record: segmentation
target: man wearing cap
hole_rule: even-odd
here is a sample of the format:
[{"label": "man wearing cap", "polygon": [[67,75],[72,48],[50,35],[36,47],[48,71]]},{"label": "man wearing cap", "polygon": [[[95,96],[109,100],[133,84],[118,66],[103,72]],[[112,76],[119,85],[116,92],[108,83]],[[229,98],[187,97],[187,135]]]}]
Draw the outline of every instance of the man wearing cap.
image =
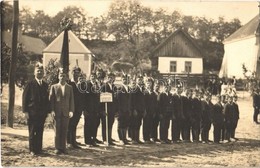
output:
[{"label": "man wearing cap", "polygon": [[229,142],[231,142],[231,136],[232,124],[234,120],[234,116],[235,108],[232,102],[233,102],[233,97],[229,96],[228,96],[227,100],[228,100],[224,107],[224,111],[225,125],[226,132],[225,139],[226,140]]},{"label": "man wearing cap", "polygon": [[199,142],[200,129],[201,115],[202,108],[201,103],[200,94],[198,90],[195,90],[194,95],[193,93],[192,104],[191,121],[192,134],[192,138],[193,142]]},{"label": "man wearing cap", "polygon": [[96,144],[97,130],[98,132],[99,114],[99,107],[100,97],[99,88],[96,79],[96,75],[93,71],[90,76],[90,80],[88,80],[86,84],[87,88],[87,90],[85,93],[85,98],[84,117],[84,140],[86,145],[95,146],[93,147],[99,146]]},{"label": "man wearing cap", "polygon": [[172,135],[172,141],[174,142],[178,142],[180,141],[180,137],[181,123],[184,119],[183,108],[183,96],[181,94],[183,90],[182,89],[180,85],[178,88],[177,86],[177,93],[173,95],[173,99],[174,107],[172,113],[172,129],[171,127]]},{"label": "man wearing cap", "polygon": [[127,130],[129,125],[131,109],[131,98],[130,89],[128,85],[129,83],[129,78],[127,75],[123,75],[122,78],[122,85],[118,88],[117,92],[118,100],[118,135],[121,143],[125,145],[127,145],[129,144],[127,139],[126,136]]},{"label": "man wearing cap", "polygon": [[52,85],[50,91],[50,93],[51,113],[54,119],[55,140],[55,154],[67,154],[66,148],[67,132],[68,134],[69,119],[72,118],[75,107],[74,106],[74,97],[73,88],[69,85],[66,83],[67,77],[67,72],[64,72],[64,69],[60,68],[59,71],[58,75],[59,83]]},{"label": "man wearing cap", "polygon": [[211,95],[210,97],[209,93],[205,93],[204,96],[204,100],[202,102],[202,107],[201,130],[201,135],[202,143],[208,143],[209,141],[209,131],[211,127],[212,115],[211,117],[212,113],[212,106],[210,101]]},{"label": "man wearing cap", "polygon": [[159,94],[158,101],[159,105],[158,105],[160,112],[159,110],[160,122],[160,139],[161,143],[163,143],[170,144],[171,142],[168,138],[168,131],[170,122],[171,114],[172,116],[173,107],[173,103],[172,94],[170,93],[171,87],[171,86],[166,84],[165,83],[163,92]]},{"label": "man wearing cap", "polygon": [[107,108],[108,126],[108,140],[106,138],[106,119],[105,108],[105,104],[103,103],[101,103],[102,127],[102,133],[103,141],[108,141],[109,144],[110,145],[115,145],[115,144],[112,140],[112,128],[114,123],[116,108],[117,108],[116,103],[117,105],[117,99],[116,95],[117,89],[115,85],[114,86],[115,75],[112,73],[108,73],[107,78],[108,78],[107,82],[102,85],[101,88],[101,93],[106,93],[104,92],[112,93],[113,99],[113,101],[107,103]]},{"label": "man wearing cap", "polygon": [[143,78],[142,76],[138,76],[137,80],[137,84],[136,88],[132,93],[132,101],[133,119],[133,143],[137,143],[140,144],[142,143],[139,138],[139,133],[142,122],[142,119],[145,113],[145,106],[144,91],[143,82]]},{"label": "man wearing cap", "polygon": [[160,142],[160,140],[158,138],[158,128],[160,120],[159,111],[159,101],[158,101],[160,93],[159,90],[160,90],[160,86],[157,80],[154,84],[153,91],[155,98],[156,96],[156,102],[155,100],[153,107],[154,105],[154,112],[152,117],[152,121],[151,136],[153,142]]},{"label": "man wearing cap", "polygon": [[67,83],[73,88],[74,98],[75,111],[72,118],[70,119],[69,124],[68,131],[67,142],[69,145],[69,146],[77,149],[80,148],[77,143],[76,140],[76,132],[77,126],[81,117],[84,106],[84,93],[85,87],[83,81],[81,84],[78,80],[79,76],[80,78],[81,69],[77,66],[73,68],[72,72],[73,78]]},{"label": "man wearing cap", "polygon": [[29,131],[29,146],[30,154],[32,155],[36,155],[41,153],[42,151],[42,143],[44,127],[44,124],[48,113],[50,113],[50,104],[48,96],[48,84],[44,81],[43,80],[44,72],[43,65],[39,63],[38,62],[35,66],[34,75],[35,75],[35,79],[34,79],[27,84],[25,88],[23,93],[22,106],[23,111],[27,120]]},{"label": "man wearing cap", "polygon": [[235,140],[237,140],[239,139],[235,137],[235,134],[239,118],[239,107],[237,101],[237,96],[234,96],[233,99],[234,113],[233,117],[234,117],[232,124],[231,133],[231,138]]},{"label": "man wearing cap", "polygon": [[221,97],[219,94],[217,97],[217,102],[213,107],[212,116],[213,126],[214,128],[213,133],[214,143],[220,143],[221,137],[221,132],[224,126],[224,119],[223,110],[223,106],[221,102]]},{"label": "man wearing cap", "polygon": [[143,138],[146,144],[151,142],[152,121],[153,117],[156,113],[158,111],[156,111],[158,107],[157,100],[157,96],[153,90],[153,82],[151,78],[148,78],[146,82],[146,90],[144,91],[145,103],[146,107],[145,105],[146,112],[143,118]]}]

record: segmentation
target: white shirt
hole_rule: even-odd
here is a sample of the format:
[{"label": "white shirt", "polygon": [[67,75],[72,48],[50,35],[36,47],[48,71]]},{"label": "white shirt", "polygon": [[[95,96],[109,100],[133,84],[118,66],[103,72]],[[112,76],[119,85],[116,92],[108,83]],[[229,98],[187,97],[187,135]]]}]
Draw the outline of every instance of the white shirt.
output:
[{"label": "white shirt", "polygon": [[41,86],[42,84],[42,79],[40,80],[36,78],[35,78],[39,85]]},{"label": "white shirt", "polygon": [[65,94],[65,85],[62,85],[60,84],[62,92],[63,97]]}]

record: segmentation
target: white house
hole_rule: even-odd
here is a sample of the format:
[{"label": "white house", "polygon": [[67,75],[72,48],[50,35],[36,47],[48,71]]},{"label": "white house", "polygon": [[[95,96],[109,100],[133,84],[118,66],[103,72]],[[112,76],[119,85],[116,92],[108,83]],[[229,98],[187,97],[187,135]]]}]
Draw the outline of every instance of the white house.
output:
[{"label": "white house", "polygon": [[[72,31],[68,31],[69,45],[69,69],[70,71],[77,65],[81,68],[82,72],[88,76],[86,77],[89,77],[92,69],[92,58],[93,54],[92,53],[80,40]],[[59,36],[52,41],[43,51],[43,65],[46,66],[51,59],[57,59],[57,61],[59,61],[61,53],[63,41],[64,33],[63,31]],[[71,71],[69,74],[71,75]]]},{"label": "white house", "polygon": [[162,74],[202,74],[203,72],[203,59],[201,51],[198,46],[195,42],[190,36],[190,35],[181,29],[178,29],[178,30],[174,32],[165,40],[154,49],[152,53],[153,53],[152,62],[152,68],[157,70]]},{"label": "white house", "polygon": [[255,17],[246,24],[240,28],[235,32],[223,41],[225,53],[223,59],[221,68],[219,73],[219,77],[226,77],[230,78],[234,76],[237,78],[244,78],[243,69],[243,63],[247,69],[248,70],[252,73],[252,72],[256,72],[257,77],[260,73],[259,60],[260,51],[259,50],[259,17],[258,15]]}]

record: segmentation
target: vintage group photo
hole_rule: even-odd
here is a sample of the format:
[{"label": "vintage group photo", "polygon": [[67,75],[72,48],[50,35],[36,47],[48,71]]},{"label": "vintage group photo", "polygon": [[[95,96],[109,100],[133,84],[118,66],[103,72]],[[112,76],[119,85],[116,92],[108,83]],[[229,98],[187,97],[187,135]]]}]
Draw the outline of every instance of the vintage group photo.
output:
[{"label": "vintage group photo", "polygon": [[57,0],[51,1],[37,0],[2,0],[1,6],[1,167],[8,167],[260,167],[260,11],[260,3],[256,1],[223,1],[111,0]]}]

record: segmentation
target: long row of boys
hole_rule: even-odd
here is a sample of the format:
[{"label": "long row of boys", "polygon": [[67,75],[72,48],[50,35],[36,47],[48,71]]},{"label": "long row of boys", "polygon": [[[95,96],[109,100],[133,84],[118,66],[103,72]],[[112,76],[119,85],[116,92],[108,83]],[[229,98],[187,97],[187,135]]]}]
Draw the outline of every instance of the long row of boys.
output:
[{"label": "long row of boys", "polygon": [[[151,78],[145,79],[141,76],[136,77],[136,80],[131,79],[126,75],[122,75],[122,84],[118,85],[114,85],[115,76],[112,72],[106,75],[106,82],[102,76],[102,72],[92,73],[88,81],[82,80],[81,75],[81,69],[77,67],[73,69],[73,79],[67,82],[71,87],[73,91],[73,111],[73,116],[69,114],[70,119],[67,128],[62,127],[61,129],[56,126],[55,132],[65,130],[65,136],[56,133],[55,138],[55,142],[56,154],[67,153],[64,143],[67,141],[68,145],[75,148],[80,148],[80,144],[76,140],[76,129],[82,114],[84,115],[84,138],[85,144],[92,146],[99,146],[98,144],[103,142],[97,139],[97,133],[100,122],[102,126],[102,140],[105,141],[107,137],[109,145],[116,145],[115,141],[112,137],[112,131],[115,118],[119,119],[117,130],[120,144],[124,145],[150,143],[163,143],[167,144],[181,142],[195,142],[209,143],[209,133],[212,123],[214,128],[214,143],[229,142],[235,139],[235,131],[239,117],[239,110],[236,101],[236,96],[218,96],[216,105],[211,102],[211,95],[206,92],[203,93],[197,90],[190,89],[184,90],[178,86],[173,94],[171,93],[172,87],[166,83],[156,81]],[[33,122],[28,121],[29,127],[29,136],[30,152],[36,154],[42,151],[42,137],[43,127],[40,133],[40,137],[37,138],[37,134],[33,132],[32,127]],[[107,115],[105,112],[105,107],[104,103],[100,103],[100,93],[107,92],[112,93],[114,101],[107,104]],[[54,85],[51,89],[49,98],[56,94]],[[23,102],[31,100],[26,95],[26,88],[25,88]],[[143,141],[141,141],[139,137],[141,125],[142,125]],[[108,118],[108,136],[106,135],[106,114]],[[171,140],[169,139],[168,132],[171,123]],[[23,109],[26,113],[26,103],[23,103]],[[59,150],[59,142],[62,142],[63,146]],[[37,144],[32,142],[36,140]],[[45,119],[41,122],[45,123]],[[40,130],[35,129],[36,132]]]},{"label": "long row of boys", "polygon": [[[156,82],[151,78],[144,80],[143,76],[138,76],[135,80],[131,79],[126,75],[122,76],[122,83],[119,87],[114,84],[115,76],[113,73],[108,73],[106,83],[100,74],[101,72],[91,74],[89,81],[81,83],[78,90],[82,97],[78,102],[81,102],[85,121],[84,129],[85,143],[96,147],[98,143],[103,143],[96,139],[97,131],[101,120],[102,126],[102,135],[103,141],[106,141],[106,116],[104,103],[99,103],[100,92],[109,92],[113,94],[113,102],[108,104],[108,141],[110,145],[115,145],[112,138],[112,129],[116,115],[118,119],[118,125],[117,132],[121,143],[126,145],[131,144],[137,144],[157,142],[163,143],[186,142],[199,142],[201,134],[201,143],[206,143],[210,142],[209,137],[209,132],[212,122],[214,127],[214,143],[220,143],[220,141],[229,142],[233,139],[236,140],[235,135],[235,131],[239,117],[239,109],[236,103],[237,97],[228,95],[219,97],[216,104],[212,104],[211,99],[211,95],[206,92],[202,93],[196,90],[187,90],[183,91],[182,87],[177,87],[174,94],[171,93],[172,87],[166,83]],[[168,131],[170,124],[171,120],[171,140],[168,139]],[[141,124],[142,125],[143,143],[139,137]],[[161,85],[163,90],[160,92]],[[158,126],[159,128],[159,136],[158,133]]]}]

